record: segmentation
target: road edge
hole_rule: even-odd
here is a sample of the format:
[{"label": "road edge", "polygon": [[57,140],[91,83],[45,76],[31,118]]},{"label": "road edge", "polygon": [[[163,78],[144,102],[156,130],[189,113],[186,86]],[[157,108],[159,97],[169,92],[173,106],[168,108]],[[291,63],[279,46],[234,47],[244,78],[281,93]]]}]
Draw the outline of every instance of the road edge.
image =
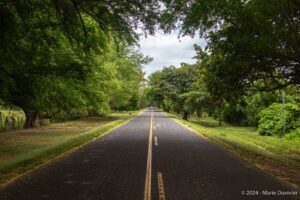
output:
[{"label": "road edge", "polygon": [[[199,132],[193,129],[185,124],[183,124],[180,120],[176,119],[172,113],[168,113],[163,111],[161,111],[164,115],[169,117],[175,122],[186,128],[198,136],[206,140],[215,144],[225,150],[226,152],[231,154],[245,162],[251,167],[255,169],[265,173],[272,177],[274,179],[278,181],[292,189],[300,193],[300,187],[288,181],[282,177],[275,174],[271,171],[257,163],[255,163],[248,158],[244,156],[242,156],[240,152],[235,149],[235,148],[220,142],[215,141],[205,136]],[[240,150],[243,151],[245,150]]]},{"label": "road edge", "polygon": [[[54,163],[59,161],[67,156],[89,144],[94,141],[101,138],[106,135],[109,134],[116,129],[128,123],[132,120],[144,113],[145,109],[142,109],[135,114],[131,116],[128,119],[124,119],[124,121],[120,120],[120,124],[118,124],[118,120],[110,122],[102,127],[104,128],[102,129],[98,129],[93,132],[89,133],[92,134],[98,132],[108,127],[108,130],[106,130],[98,136],[91,139],[77,146],[72,147],[72,148],[60,153],[56,156],[45,161],[41,161],[42,163],[36,165],[32,168],[21,173],[20,173],[4,182],[0,184],[0,191],[5,189],[8,186],[16,181],[17,181],[23,177],[28,176],[33,172],[36,170],[44,168]],[[113,126],[111,127],[108,126]]]}]

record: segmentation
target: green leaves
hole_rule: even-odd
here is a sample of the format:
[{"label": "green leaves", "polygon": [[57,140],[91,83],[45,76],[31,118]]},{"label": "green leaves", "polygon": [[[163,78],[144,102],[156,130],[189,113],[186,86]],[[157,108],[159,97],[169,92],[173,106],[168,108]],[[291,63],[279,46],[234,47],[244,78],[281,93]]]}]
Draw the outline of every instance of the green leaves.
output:
[{"label": "green leaves", "polygon": [[[207,70],[206,82],[208,83],[208,88],[213,95],[218,96],[223,93],[226,97],[243,95],[245,90],[253,87],[259,90],[274,90],[287,87],[289,85],[299,85],[300,76],[299,43],[300,34],[299,25],[300,19],[299,8],[300,4],[292,0],[274,1],[254,0],[250,1],[236,0],[223,0],[215,1],[201,0],[197,1],[181,0],[176,1],[165,1],[167,8],[162,16],[162,27],[168,32],[178,26],[182,35],[193,35],[199,31],[200,35],[206,38],[208,42],[206,50],[209,59],[199,60]],[[199,49],[197,58],[201,59],[203,53]],[[235,91],[234,95],[228,95],[229,91]]]},{"label": "green leaves", "polygon": [[34,113],[53,116],[61,115],[65,117],[77,112],[87,112],[91,114],[104,114],[108,112],[112,109],[126,108],[129,104],[134,110],[137,106],[138,96],[138,88],[143,80],[142,65],[151,60],[132,49],[131,45],[137,41],[137,27],[148,33],[153,33],[157,15],[156,10],[158,3],[149,0],[119,1],[100,1],[52,0],[38,1],[28,0],[16,1],[8,0],[0,2],[0,32],[1,36],[0,47],[0,99],[6,103],[20,107],[28,113]]},{"label": "green leaves", "polygon": [[161,71],[153,73],[149,78],[149,83],[150,89],[148,93],[150,99],[150,103],[151,103],[157,106],[163,107],[167,111],[171,110],[177,112],[190,111],[185,102],[187,98],[187,93],[193,90],[194,84],[196,82],[197,74],[197,68],[193,65],[182,63],[180,68],[175,68],[174,66],[166,67]]},{"label": "green leaves", "polygon": [[[273,104],[259,113],[260,120],[259,121],[259,127],[258,132],[262,135],[272,135],[283,136],[283,121],[282,104],[277,103],[273,103]],[[285,105],[285,110],[286,130],[287,135],[288,133],[293,131],[299,128],[300,128],[300,107],[296,104],[288,103],[286,104]]]}]

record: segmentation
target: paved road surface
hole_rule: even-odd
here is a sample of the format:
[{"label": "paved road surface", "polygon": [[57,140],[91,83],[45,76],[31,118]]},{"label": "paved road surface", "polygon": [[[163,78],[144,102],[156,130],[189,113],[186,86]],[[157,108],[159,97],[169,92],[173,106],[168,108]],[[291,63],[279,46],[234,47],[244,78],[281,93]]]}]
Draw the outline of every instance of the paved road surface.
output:
[{"label": "paved road surface", "polygon": [[[96,140],[65,157],[44,167],[32,172],[12,183],[0,191],[0,199],[27,200],[45,199],[60,200],[92,199],[97,200],[162,200],[166,199],[173,200],[212,200],[267,199],[299,199],[299,196],[262,195],[262,191],[293,191],[273,177],[249,165],[244,161],[229,153],[217,145],[202,138],[175,122],[158,111],[149,109],[138,117],[101,138]],[[243,191],[249,194],[255,194],[257,190],[260,195],[241,195]]]}]

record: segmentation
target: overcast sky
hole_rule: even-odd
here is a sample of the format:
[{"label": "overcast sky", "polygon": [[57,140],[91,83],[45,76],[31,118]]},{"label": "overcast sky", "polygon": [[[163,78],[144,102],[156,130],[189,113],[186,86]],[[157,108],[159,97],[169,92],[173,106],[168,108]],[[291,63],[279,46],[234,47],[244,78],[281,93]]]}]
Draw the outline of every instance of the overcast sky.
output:
[{"label": "overcast sky", "polygon": [[144,70],[146,73],[146,78],[155,71],[162,69],[164,66],[168,66],[172,65],[176,66],[180,66],[180,63],[185,62],[191,64],[197,62],[193,57],[195,56],[195,52],[193,46],[195,43],[203,47],[206,45],[204,39],[200,39],[197,34],[194,38],[188,37],[181,37],[179,40],[177,33],[173,32],[172,34],[165,35],[158,33],[154,36],[142,37],[139,42],[141,51],[144,55],[148,55],[154,59],[152,62],[145,66]]}]

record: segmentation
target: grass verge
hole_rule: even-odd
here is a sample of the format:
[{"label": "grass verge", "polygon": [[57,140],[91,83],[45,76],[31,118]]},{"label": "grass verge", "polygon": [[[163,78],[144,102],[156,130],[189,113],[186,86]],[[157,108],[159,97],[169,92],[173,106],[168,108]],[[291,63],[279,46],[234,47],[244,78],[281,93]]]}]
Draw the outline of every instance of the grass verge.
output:
[{"label": "grass verge", "polygon": [[283,138],[267,136],[260,136],[254,127],[239,127],[224,123],[222,126],[218,126],[218,122],[216,120],[209,118],[192,118],[188,121],[182,120],[180,116],[166,113],[171,117],[182,124],[189,127],[199,134],[210,140],[222,145],[222,146],[258,167],[274,175],[295,187],[299,190],[300,188],[300,139],[290,140]]},{"label": "grass verge", "polygon": [[21,175],[46,163],[54,159],[64,155],[85,144],[92,140],[97,138],[128,121],[132,118],[138,115],[141,111],[139,112],[134,112],[130,114],[126,113],[114,113],[107,117],[95,117],[61,123],[56,123],[46,127],[6,132],[0,133],[0,187],[3,186]]}]

